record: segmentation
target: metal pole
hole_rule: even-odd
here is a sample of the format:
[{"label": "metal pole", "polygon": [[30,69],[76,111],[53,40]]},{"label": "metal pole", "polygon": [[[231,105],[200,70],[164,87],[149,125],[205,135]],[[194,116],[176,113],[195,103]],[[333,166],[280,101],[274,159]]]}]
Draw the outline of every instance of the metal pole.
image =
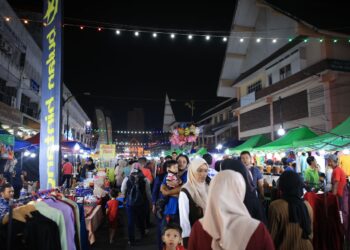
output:
[{"label": "metal pole", "polygon": [[69,110],[67,107],[67,124],[65,125],[67,125],[66,138],[68,142],[69,134]]}]

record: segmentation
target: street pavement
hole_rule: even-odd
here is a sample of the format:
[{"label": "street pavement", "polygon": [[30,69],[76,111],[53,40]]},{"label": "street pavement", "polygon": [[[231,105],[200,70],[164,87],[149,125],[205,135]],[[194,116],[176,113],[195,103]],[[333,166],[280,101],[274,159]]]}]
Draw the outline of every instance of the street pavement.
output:
[{"label": "street pavement", "polygon": [[[103,223],[96,233],[96,242],[91,246],[91,250],[106,250],[110,249],[117,250],[127,249],[138,250],[157,250],[156,237],[156,226],[151,228],[149,234],[143,239],[135,246],[129,247],[128,245],[127,222],[127,217],[126,212],[122,209],[118,213],[119,219],[119,224],[116,237],[113,244],[109,244],[109,236],[107,218]],[[137,227],[135,227],[136,239],[140,239]],[[156,225],[153,217],[153,221],[152,222]]]}]

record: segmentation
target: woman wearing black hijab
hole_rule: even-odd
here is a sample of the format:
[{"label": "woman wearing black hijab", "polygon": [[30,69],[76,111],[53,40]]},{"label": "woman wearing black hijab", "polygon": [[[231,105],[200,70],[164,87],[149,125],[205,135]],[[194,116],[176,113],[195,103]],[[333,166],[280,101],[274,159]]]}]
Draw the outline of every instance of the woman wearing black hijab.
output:
[{"label": "woman wearing black hijab", "polygon": [[282,198],[274,201],[270,204],[269,211],[269,228],[276,247],[276,249],[297,249],[306,250],[313,249],[312,240],[312,209],[308,202],[302,200],[303,190],[303,183],[299,175],[292,171],[286,171],[280,177],[278,183],[278,187],[282,194]]},{"label": "woman wearing black hijab", "polygon": [[244,203],[248,210],[252,218],[259,220],[264,223],[266,224],[266,218],[263,212],[262,206],[256,194],[254,187],[252,183],[252,180],[247,169],[246,168],[240,161],[231,159],[227,159],[221,162],[221,170],[232,170],[240,173],[243,177],[245,181],[246,187],[246,192],[244,200]]}]

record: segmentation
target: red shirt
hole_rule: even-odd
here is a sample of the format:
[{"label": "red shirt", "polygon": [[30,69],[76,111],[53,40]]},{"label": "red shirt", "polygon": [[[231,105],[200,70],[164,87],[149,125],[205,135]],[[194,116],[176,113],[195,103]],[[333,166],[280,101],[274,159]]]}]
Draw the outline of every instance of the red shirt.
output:
[{"label": "red shirt", "polygon": [[[190,236],[187,250],[212,250],[211,246],[212,238],[203,228],[201,223],[198,220],[192,227]],[[261,223],[260,223],[256,230],[252,235],[247,245],[246,250],[275,250],[274,244],[270,235],[266,227]]]},{"label": "red shirt", "polygon": [[108,218],[109,222],[115,222],[117,219],[118,211],[118,207],[119,203],[118,200],[114,199],[107,201],[108,213]]},{"label": "red shirt", "polygon": [[342,197],[343,195],[344,188],[346,184],[346,176],[344,171],[338,165],[337,167],[333,169],[332,176],[332,184],[333,186],[335,182],[339,182],[338,186],[337,195],[338,196]]},{"label": "red shirt", "polygon": [[63,166],[63,174],[66,175],[72,175],[73,173],[73,167],[71,163],[70,162],[66,162]]},{"label": "red shirt", "polygon": [[150,170],[144,167],[144,168],[141,169],[141,170],[143,174],[150,182],[151,183],[153,182],[153,178],[152,174]]}]

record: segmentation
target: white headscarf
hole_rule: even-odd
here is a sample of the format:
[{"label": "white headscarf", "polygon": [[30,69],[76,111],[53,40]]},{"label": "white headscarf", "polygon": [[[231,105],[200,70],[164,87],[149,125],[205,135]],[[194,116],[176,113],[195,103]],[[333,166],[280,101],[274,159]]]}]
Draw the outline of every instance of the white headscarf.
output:
[{"label": "white headscarf", "polygon": [[208,195],[208,185],[206,182],[200,183],[196,181],[195,176],[196,173],[199,168],[200,167],[204,164],[209,168],[208,164],[207,163],[204,159],[200,158],[196,158],[190,162],[188,169],[187,178],[187,182],[183,186],[190,194],[195,203],[202,208],[204,213],[206,208],[206,204]]},{"label": "white headscarf", "polygon": [[260,222],[252,218],[243,202],[246,190],[246,184],[241,174],[237,172],[229,170],[219,172],[212,180],[210,185],[206,210],[204,216],[200,221],[203,226],[203,229],[213,238],[211,246],[213,250],[238,250],[245,249],[252,235],[257,228]]}]

